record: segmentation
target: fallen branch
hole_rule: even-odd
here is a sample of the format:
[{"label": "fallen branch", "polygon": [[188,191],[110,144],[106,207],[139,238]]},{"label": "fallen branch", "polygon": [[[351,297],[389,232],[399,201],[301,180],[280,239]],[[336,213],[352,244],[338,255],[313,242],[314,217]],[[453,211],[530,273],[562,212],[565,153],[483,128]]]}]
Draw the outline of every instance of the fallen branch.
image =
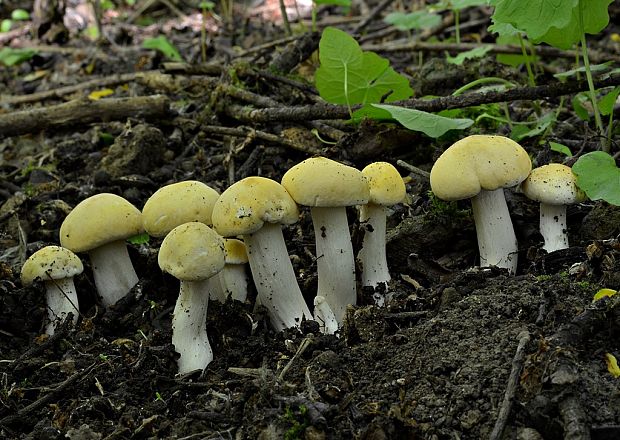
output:
[{"label": "fallen branch", "polygon": [[170,101],[166,96],[160,95],[126,98],[111,98],[94,101],[87,99],[80,99],[57,105],[9,113],[0,115],[0,136],[11,136],[35,132],[56,127],[69,127],[79,124],[85,124],[115,120],[124,120],[131,117],[149,120],[167,117],[170,113]]},{"label": "fallen branch", "polygon": [[512,361],[512,366],[503,400],[499,408],[497,420],[488,440],[497,440],[501,439],[511,411],[514,397],[518,386],[520,373],[523,367],[525,354],[525,348],[530,339],[530,334],[526,331],[522,331],[518,336],[518,345]]},{"label": "fallen branch", "polygon": [[[509,102],[521,100],[533,100],[567,95],[588,90],[587,81],[572,81],[570,82],[558,82],[551,84],[532,87],[520,87],[502,91],[493,91],[470,93],[462,95],[442,97],[430,100],[414,99],[394,102],[389,104],[430,112],[438,112],[444,110],[501,102]],[[329,120],[340,119],[349,119],[349,109],[344,105],[317,104],[313,105],[284,107],[271,107],[259,109],[254,109],[238,106],[231,106],[229,111],[239,119],[246,122],[303,121],[309,121],[319,119]],[[609,87],[620,85],[620,74],[614,74],[605,79],[595,82],[595,88]],[[358,110],[361,106],[352,106],[353,111]]]}]

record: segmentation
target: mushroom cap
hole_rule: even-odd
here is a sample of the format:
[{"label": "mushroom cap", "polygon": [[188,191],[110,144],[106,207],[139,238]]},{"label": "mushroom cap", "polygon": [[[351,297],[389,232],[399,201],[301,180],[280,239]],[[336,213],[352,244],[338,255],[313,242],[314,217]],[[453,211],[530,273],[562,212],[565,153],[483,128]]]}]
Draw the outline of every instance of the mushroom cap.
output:
[{"label": "mushroom cap", "polygon": [[501,188],[514,186],[526,179],[531,170],[531,161],[526,151],[516,142],[506,137],[487,135],[472,135],[458,141],[448,148],[436,161],[431,171],[430,180],[432,191],[438,198],[449,201],[459,200],[473,197],[483,190],[491,191]]},{"label": "mushroom cap", "polygon": [[576,177],[570,167],[562,164],[552,163],[534,169],[526,180],[522,182],[521,186],[524,194],[531,199],[542,203],[554,205],[568,205],[586,200],[585,194],[576,186]]},{"label": "mushroom cap", "polygon": [[298,204],[313,207],[336,207],[366,204],[370,196],[367,182],[363,174],[357,169],[323,157],[314,157],[305,160],[294,166],[285,173],[282,179],[282,184]]},{"label": "mushroom cap", "polygon": [[163,240],[158,255],[158,264],[162,270],[183,281],[192,281],[205,280],[212,277],[222,270],[225,264],[224,245],[224,239],[204,223],[196,222],[188,222],[172,229]]},{"label": "mushroom cap", "polygon": [[292,224],[298,220],[299,212],[296,204],[284,187],[274,180],[262,177],[252,176],[243,179],[233,184],[222,193],[216,202],[212,214],[212,219],[215,230],[222,236],[233,236],[251,234],[261,229],[265,222],[271,223]]},{"label": "mushroom cap", "polygon": [[175,227],[182,224],[197,221],[210,226],[213,207],[219,195],[217,191],[202,182],[196,181],[184,181],[164,186],[156,191],[146,202],[142,211],[143,226],[148,234],[155,237],[163,237]]},{"label": "mushroom cap", "polygon": [[21,273],[21,281],[24,286],[30,285],[36,280],[47,281],[73,277],[83,272],[83,265],[80,259],[70,250],[59,246],[47,246],[34,253],[27,259],[22,268]]},{"label": "mushroom cap", "polygon": [[226,264],[245,264],[249,262],[245,244],[243,241],[236,239],[228,238],[224,239],[225,249],[225,258]]},{"label": "mushroom cap", "polygon": [[81,201],[66,217],[60,228],[60,239],[61,245],[75,252],[85,252],[114,241],[123,240],[143,232],[142,217],[140,210],[124,198],[114,194],[106,193],[100,193]]},{"label": "mushroom cap", "polygon": [[406,194],[406,188],[403,180],[396,168],[388,162],[374,162],[365,167],[362,171],[367,180],[370,193],[369,202],[378,205],[390,206],[402,202]]}]

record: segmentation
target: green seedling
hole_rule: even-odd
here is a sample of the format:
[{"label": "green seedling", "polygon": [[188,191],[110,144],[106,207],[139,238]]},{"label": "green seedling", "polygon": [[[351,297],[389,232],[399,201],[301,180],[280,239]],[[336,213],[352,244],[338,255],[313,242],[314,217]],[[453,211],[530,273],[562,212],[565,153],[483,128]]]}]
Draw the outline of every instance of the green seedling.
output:
[{"label": "green seedling", "polygon": [[[597,128],[600,134],[604,137],[605,133],[598,107],[588,55],[586,39],[586,34],[596,34],[604,29],[609,23],[608,6],[614,0],[557,0],[552,2],[547,0],[491,0],[491,4],[495,6],[493,18],[494,23],[507,23],[526,33],[529,39],[536,43],[544,42],[560,49],[567,49],[576,44],[580,43],[582,56]],[[603,151],[608,151],[609,146],[603,146]]]},{"label": "green seedling", "polygon": [[572,157],[573,155],[570,149],[566,146],[562,144],[555,142],[549,142],[549,146],[551,150],[559,153],[563,154],[568,157]]},{"label": "green seedling", "polygon": [[183,61],[182,57],[174,45],[165,37],[165,36],[161,35],[157,37],[145,39],[142,45],[143,48],[156,50],[162,53],[166,57],[171,59],[175,61]]},{"label": "green seedling", "polygon": [[304,438],[303,433],[309,425],[308,416],[307,414],[308,410],[305,405],[300,405],[298,411],[293,411],[290,407],[286,407],[284,416],[282,416],[283,421],[290,425],[289,429],[284,434],[284,440],[296,440]]},{"label": "green seedling", "polygon": [[412,96],[413,92],[407,79],[393,70],[389,65],[389,61],[373,52],[363,51],[355,40],[344,32],[332,27],[328,27],[323,32],[319,47],[319,59],[321,64],[315,75],[315,84],[322,98],[331,103],[338,104],[346,104],[352,116],[352,106],[358,104],[365,105],[382,102],[389,102],[406,99]]},{"label": "green seedling", "polygon": [[573,172],[577,175],[577,184],[580,189],[584,191],[591,200],[603,200],[613,205],[620,206],[620,178],[620,169],[616,165],[615,159],[608,153],[601,151],[594,151],[581,156],[575,163],[572,168]]},{"label": "green seedling", "polygon": [[470,127],[475,121],[463,118],[450,118],[414,109],[382,104],[372,104],[373,107],[387,112],[391,118],[397,121],[402,125],[412,131],[419,131],[430,137],[437,138],[452,130],[463,130]]},{"label": "green seedling", "polygon": [[486,5],[489,2],[486,0],[442,0],[436,4],[431,8],[434,10],[451,10],[453,13],[455,22],[456,42],[459,45],[461,40],[460,35],[460,11],[466,8],[476,6]]},{"label": "green seedling", "polygon": [[446,57],[446,61],[451,64],[458,65],[462,65],[465,60],[482,58],[492,49],[492,45],[485,45],[460,53],[454,57],[447,55]]},{"label": "green seedling", "polygon": [[148,233],[143,233],[131,237],[127,239],[128,242],[135,245],[148,244],[150,239]]}]

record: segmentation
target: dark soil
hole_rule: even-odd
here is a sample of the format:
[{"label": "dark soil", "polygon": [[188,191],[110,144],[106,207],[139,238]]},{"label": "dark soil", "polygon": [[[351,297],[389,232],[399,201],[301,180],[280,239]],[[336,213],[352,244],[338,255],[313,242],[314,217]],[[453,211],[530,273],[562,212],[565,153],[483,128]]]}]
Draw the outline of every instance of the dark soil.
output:
[{"label": "dark soil", "polygon": [[[264,310],[253,308],[254,291],[247,302],[210,303],[207,327],[215,358],[205,371],[178,377],[174,347],[171,343],[171,313],[178,294],[178,280],[162,273],[157,263],[158,238],[129,249],[141,281],[127,297],[108,310],[100,306],[86,257],[84,273],[76,278],[81,317],[77,326],[63,325],[52,338],[42,335],[46,313],[42,286],[23,287],[18,277],[25,258],[47,244],[57,244],[60,225],[71,208],[86,197],[106,191],[121,195],[140,208],[156,188],[187,179],[200,180],[222,192],[230,183],[253,174],[279,180],[286,169],[312,154],[252,135],[236,137],[203,128],[216,126],[237,128],[245,124],[359,168],[377,160],[403,160],[428,171],[439,154],[464,133],[451,133],[435,141],[389,124],[365,123],[358,127],[333,123],[343,136],[328,147],[310,134],[310,125],[283,122],[264,124],[238,121],[230,109],[245,99],[208,85],[233,85],[284,105],[312,103],[318,98],[297,67],[289,84],[245,73],[249,67],[265,69],[279,52],[272,49],[236,59],[234,45],[247,49],[283,35],[266,17],[255,16],[245,19],[243,32],[224,29],[209,35],[209,61],[238,70],[202,75],[179,74],[176,84],[129,82],[112,86],[117,98],[165,93],[173,104],[169,116],[146,120],[139,117],[56,128],[0,140],[0,433],[2,439],[109,439],[120,438],[223,439],[488,439],[502,411],[508,411],[504,439],[620,439],[620,397],[617,379],[607,369],[606,354],[620,356],[618,299],[611,297],[593,303],[593,296],[600,288],[620,289],[620,208],[590,201],[568,208],[570,248],[549,254],[541,250],[537,204],[515,191],[506,191],[519,242],[519,269],[515,277],[500,269],[476,267],[477,243],[468,203],[442,204],[429,195],[429,183],[414,173],[408,181],[407,203],[394,207],[389,220],[388,257],[393,277],[393,298],[383,309],[370,304],[373,293],[362,289],[338,337],[318,334],[314,321],[278,334],[270,329]],[[96,48],[71,32],[68,44],[85,50],[73,53],[42,53],[29,62],[0,71],[0,94],[23,95],[120,73],[162,68],[162,57],[139,47],[144,31],[107,20],[108,31],[124,51],[103,43]],[[391,59],[396,70],[409,73],[413,88],[420,94],[446,95],[478,76],[502,76],[527,85],[524,71],[499,65],[492,56],[457,67],[445,63],[442,55],[429,55],[419,70],[417,54],[395,54]],[[299,281],[309,305],[316,289],[316,269],[310,213],[304,210],[299,223],[283,230]],[[586,152],[595,147],[592,129],[565,107],[548,137]],[[167,34],[189,61],[200,62],[199,32],[180,25]],[[565,160],[537,137],[522,140],[537,165]],[[552,71],[570,69],[570,60],[545,60],[539,83],[553,82]],[[532,114],[531,101],[507,103],[515,121]],[[477,125],[468,132],[507,133],[505,125]],[[504,401],[513,368],[516,388],[509,408]],[[484,7],[463,15],[463,24],[484,17]],[[362,234],[353,209],[349,213],[356,244]],[[600,49],[617,29],[612,25],[593,47]],[[25,109],[25,105],[0,106],[0,114]],[[544,109],[555,109],[560,99],[540,100]],[[43,68],[49,73],[27,82],[25,76]],[[618,7],[611,5],[612,23],[619,23]],[[31,104],[37,106],[63,102],[55,98]],[[485,24],[465,32],[479,31],[486,39]],[[76,98],[93,90],[89,89],[63,98]],[[322,10],[322,20],[330,19],[330,10]],[[618,56],[618,44],[606,49]],[[448,30],[437,37],[450,38]]]}]

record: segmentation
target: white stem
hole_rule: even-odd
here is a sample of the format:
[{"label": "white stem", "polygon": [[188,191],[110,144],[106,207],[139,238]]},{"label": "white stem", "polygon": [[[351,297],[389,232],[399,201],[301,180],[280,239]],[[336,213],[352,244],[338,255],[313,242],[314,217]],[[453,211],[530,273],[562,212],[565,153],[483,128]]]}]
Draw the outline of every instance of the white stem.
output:
[{"label": "white stem", "polygon": [[547,252],[552,252],[558,250],[565,249],[569,247],[567,232],[566,213],[566,205],[555,205],[540,203],[540,231],[544,239],[545,243],[543,247]]},{"label": "white stem", "polygon": [[[369,204],[361,206],[360,211],[360,221],[364,229],[364,234],[362,248],[359,252],[357,257],[362,269],[362,285],[376,288],[379,284],[384,283],[386,287],[391,278],[388,268],[386,253],[386,210],[383,205]],[[377,305],[382,306],[385,300],[384,295],[375,294],[374,298]]]},{"label": "white stem", "polygon": [[495,266],[508,269],[510,273],[516,273],[518,254],[518,245],[506,202],[503,188],[492,191],[481,190],[479,194],[471,199],[480,255],[480,267]]},{"label": "white stem", "polygon": [[56,326],[64,320],[69,313],[73,313],[73,324],[77,323],[79,312],[78,308],[79,306],[77,294],[72,276],[71,278],[52,280],[45,281],[46,291],[46,298],[48,313],[48,322],[45,330],[46,334],[53,335],[55,331]]},{"label": "white stem", "polygon": [[325,300],[324,296],[316,296],[314,300],[314,319],[319,323],[322,333],[327,334],[334,334],[338,329],[338,323],[335,316],[333,312]]},{"label": "white stem", "polygon": [[247,276],[244,264],[226,264],[223,270],[221,271],[213,277],[213,288],[210,293],[210,299],[224,303],[229,295],[235,300],[245,302],[247,295]]},{"label": "white stem", "polygon": [[210,287],[210,279],[198,281],[180,281],[180,293],[175,306],[172,319],[172,342],[180,356],[178,360],[179,373],[184,374],[191,371],[204,369],[213,359],[213,353],[207,335],[206,324]]},{"label": "white stem", "polygon": [[323,296],[336,317],[340,326],[345,316],[347,304],[355,305],[357,296],[356,287],[354,257],[345,207],[333,207],[329,208],[313,207],[311,213],[315,235],[318,281],[318,287],[317,296]]},{"label": "white stem", "polygon": [[89,251],[95,284],[100,295],[104,306],[109,307],[125,296],[138,281],[138,278],[131,262],[125,242],[121,240],[109,243]]},{"label": "white stem", "polygon": [[247,286],[248,285],[246,269],[244,264],[227,264],[224,268],[218,275],[221,275],[221,277],[227,296],[230,295],[235,300],[245,302],[248,293]]},{"label": "white stem", "polygon": [[312,320],[312,316],[300,290],[288,253],[280,225],[276,224],[266,223],[259,231],[244,236],[251,271],[261,304],[267,308],[272,325],[277,331],[294,326],[299,327],[303,317]]}]

